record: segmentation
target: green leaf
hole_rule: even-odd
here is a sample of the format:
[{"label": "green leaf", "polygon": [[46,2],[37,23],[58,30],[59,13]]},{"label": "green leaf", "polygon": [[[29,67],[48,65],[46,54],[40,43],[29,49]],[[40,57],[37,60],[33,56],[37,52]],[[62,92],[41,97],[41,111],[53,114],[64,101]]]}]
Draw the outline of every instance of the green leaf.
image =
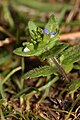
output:
[{"label": "green leaf", "polygon": [[34,50],[34,45],[32,43],[28,42],[23,42],[23,46],[25,46],[30,50]]},{"label": "green leaf", "polygon": [[37,31],[37,26],[33,23],[35,22],[29,21],[28,24],[30,34],[33,38],[34,34],[33,31],[37,32],[35,31]]},{"label": "green leaf", "polygon": [[61,53],[63,50],[69,46],[70,45],[62,42],[59,42],[55,44],[55,46],[48,51],[44,52],[41,57],[42,57],[43,61],[44,60],[48,58],[54,57]]},{"label": "green leaf", "polygon": [[2,99],[6,99],[6,98],[3,87],[1,79],[0,80],[0,92]]},{"label": "green leaf", "polygon": [[[51,32],[49,33],[54,32],[59,34],[58,30],[59,30],[58,26],[58,22],[57,22],[55,17],[53,16],[55,15],[52,15],[49,20],[45,27],[47,29],[49,30],[47,31]],[[53,41],[54,39],[53,38],[55,37],[51,38],[50,39],[50,34],[44,34],[43,41],[44,42],[48,43],[49,41]],[[59,38],[59,36],[57,36],[57,41]]]},{"label": "green leaf", "polygon": [[64,59],[62,63],[64,64],[68,64],[76,62],[80,60],[80,43],[78,44],[77,44],[73,46],[72,46],[67,49],[62,53],[64,57]]},{"label": "green leaf", "polygon": [[72,81],[70,86],[69,87],[70,93],[73,93],[77,91],[77,90],[80,86],[80,79],[78,80],[74,80]]},{"label": "green leaf", "polygon": [[16,111],[15,117],[18,119],[23,118],[21,119],[25,120],[24,114],[20,113],[22,112]]},{"label": "green leaf", "polygon": [[63,69],[64,68],[66,73],[69,73],[73,68],[73,64],[71,64],[65,65],[67,64],[63,65]]},{"label": "green leaf", "polygon": [[26,6],[31,8],[36,9],[42,12],[50,12],[59,11],[63,8],[65,7],[66,9],[70,10],[72,7],[72,5],[58,2],[54,2],[53,4],[48,2],[49,3],[45,2],[41,2],[36,0],[14,0],[12,1],[13,5],[15,2],[17,5],[21,4],[26,5]]},{"label": "green leaf", "polygon": [[[62,64],[64,68],[67,73],[71,71],[70,70],[73,68],[73,63],[80,61],[80,43],[73,46],[69,47],[67,47],[69,48],[64,51],[63,52],[61,57],[63,57],[63,59]],[[69,65],[70,67],[71,65],[71,69],[70,69]]]},{"label": "green leaf", "polygon": [[80,70],[80,63],[76,64],[74,64],[73,69]]},{"label": "green leaf", "polygon": [[31,93],[33,91],[39,91],[35,88],[33,87],[29,87],[27,88],[26,88],[22,90],[13,97],[14,99],[17,98],[18,98],[22,95]]},{"label": "green leaf", "polygon": [[5,104],[5,99],[0,99],[0,104],[1,106],[4,102]]},{"label": "green leaf", "polygon": [[31,78],[29,79],[34,78],[44,76],[48,76],[54,73],[55,73],[55,69],[53,67],[49,66],[45,65],[47,66],[41,66],[43,67],[36,68],[32,70],[31,70],[25,74],[24,74],[23,78],[26,79]]},{"label": "green leaf", "polygon": [[58,23],[54,15],[52,15],[49,20],[45,27],[46,28],[50,31],[49,32],[55,31],[55,33],[57,28],[58,30]]},{"label": "green leaf", "polygon": [[24,47],[21,47],[16,49],[12,52],[15,53],[17,55],[26,57],[33,56],[38,56],[42,54],[45,50],[46,49],[42,49],[32,50],[27,52],[23,52]]}]

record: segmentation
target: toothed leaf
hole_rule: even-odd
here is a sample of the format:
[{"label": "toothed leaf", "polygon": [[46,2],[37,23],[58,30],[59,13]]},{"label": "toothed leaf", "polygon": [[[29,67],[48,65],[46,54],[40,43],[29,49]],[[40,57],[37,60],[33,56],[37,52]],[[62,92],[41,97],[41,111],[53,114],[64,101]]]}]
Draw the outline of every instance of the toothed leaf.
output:
[{"label": "toothed leaf", "polygon": [[65,43],[60,42],[56,44],[55,45],[55,46],[48,51],[44,52],[41,57],[42,57],[43,60],[48,59],[46,58],[54,57],[59,54],[66,48],[70,45]]},{"label": "toothed leaf", "polygon": [[63,59],[62,64],[65,69],[67,73],[70,72],[73,67],[73,63],[80,61],[80,43],[78,44],[77,44],[73,46],[70,47],[63,52],[61,57],[63,57]]},{"label": "toothed leaf", "polygon": [[55,73],[55,69],[53,67],[49,66],[41,66],[43,67],[36,68],[32,70],[31,70],[28,72],[24,74],[23,78],[26,79],[31,78],[29,79],[34,78],[44,76],[45,77],[46,76],[53,75],[51,74]]}]

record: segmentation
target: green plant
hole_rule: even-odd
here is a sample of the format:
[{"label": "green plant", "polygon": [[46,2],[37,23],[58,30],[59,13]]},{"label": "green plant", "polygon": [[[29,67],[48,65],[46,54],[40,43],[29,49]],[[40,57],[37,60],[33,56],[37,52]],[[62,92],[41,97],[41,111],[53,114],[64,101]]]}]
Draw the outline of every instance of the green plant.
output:
[{"label": "green plant", "polygon": [[[68,72],[69,74],[74,67],[75,66],[74,63],[77,65],[79,64],[80,60],[80,43],[73,46],[72,46],[67,43],[66,43],[59,41],[59,29],[58,24],[54,16],[55,15],[52,15],[49,20],[44,29],[42,29],[35,25],[35,23],[31,21],[29,21],[28,26],[31,38],[29,41],[23,43],[23,47],[20,47],[14,50],[14,53],[17,55],[25,57],[35,56],[39,56],[40,60],[42,61],[47,60],[47,64],[43,66],[39,66],[38,68],[35,68],[31,70],[26,73],[24,73],[22,77],[23,77],[24,80],[22,81],[24,82],[25,79],[29,79],[41,77],[46,77],[46,81],[45,85],[40,87],[36,89],[33,87],[25,88],[16,95],[15,94],[14,98],[18,98],[23,95],[29,95],[29,100],[31,99],[32,95],[33,95],[42,91],[45,91],[43,97],[39,100],[38,104],[39,103],[48,96],[49,90],[49,88],[59,80],[63,80],[69,84],[65,85],[68,87],[69,94],[71,94],[72,99],[74,98],[74,94],[76,90],[80,87],[80,83],[78,78],[77,82],[73,79],[71,80],[68,76]],[[31,108],[30,107],[28,102],[28,104],[27,109]],[[67,119],[69,118],[70,114],[70,112],[67,117]],[[74,84],[76,85],[74,88]],[[66,89],[62,90],[65,91]],[[73,82],[70,82],[71,81]]]},{"label": "green plant", "polygon": [[[30,87],[26,88],[21,91],[16,95],[15,94],[14,98],[19,98],[20,96],[29,94],[29,99],[27,102],[27,109],[30,109],[29,102],[33,94],[37,93],[40,94],[39,92],[43,91],[43,90],[45,91],[43,96],[42,97],[38,102],[39,103],[47,97],[49,93],[49,88],[56,82],[61,79],[66,80],[64,81],[68,82],[66,86],[68,89],[70,95],[71,93],[71,98],[74,99],[74,94],[80,86],[80,79],[79,81],[78,77],[76,81],[73,77],[72,81],[68,76],[72,69],[76,69],[80,70],[79,64],[80,60],[80,43],[73,46],[72,46],[67,43],[66,43],[59,41],[59,29],[58,24],[54,16],[52,15],[49,20],[44,29],[44,30],[38,27],[31,21],[29,21],[28,26],[31,37],[31,38],[28,42],[24,42],[22,47],[15,49],[14,52],[17,56],[18,55],[25,57],[35,56],[39,56],[40,60],[42,61],[47,60],[47,64],[43,66],[38,67],[31,70],[24,74],[22,75],[23,79],[30,79],[38,77],[42,77],[42,76],[47,78],[46,80],[46,84],[36,89],[34,87]],[[75,101],[72,105],[72,106],[66,117],[66,120],[69,118],[72,111],[74,107],[80,99],[80,96],[78,96]],[[63,95],[63,93],[66,89],[66,87],[62,92]],[[60,77],[61,76],[63,77]]]},{"label": "green plant", "polygon": [[[32,107],[31,105],[34,104],[35,110],[39,113],[38,108],[35,107],[37,104],[37,106],[42,104],[48,99],[46,98],[52,97],[49,95],[53,95],[55,91],[55,87],[59,85],[58,89],[56,87],[56,92],[57,90],[59,96],[58,97],[54,96],[58,100],[61,96],[62,97],[62,104],[64,104],[62,108],[57,108],[57,109],[53,106],[52,108],[48,108],[52,110],[50,111],[55,111],[63,114],[64,112],[64,118],[65,116],[66,120],[71,116],[76,118],[79,115],[73,116],[75,115],[74,108],[77,107],[80,99],[80,96],[78,92],[78,88],[80,87],[80,82],[78,74],[78,72],[75,73],[77,75],[73,75],[75,74],[69,72],[73,72],[72,69],[79,71],[80,69],[80,43],[73,46],[72,46],[67,43],[66,43],[59,41],[59,35],[60,33],[58,25],[59,20],[58,19],[58,23],[53,15],[52,15],[49,20],[45,27],[43,29],[37,26],[34,22],[30,21],[29,20],[28,27],[30,35],[28,41],[23,43],[23,46],[14,50],[14,53],[17,55],[22,56],[22,64],[20,67],[20,59],[11,54],[7,49],[1,49],[0,55],[1,59],[0,66],[0,72],[1,70],[0,79],[0,118],[4,120],[8,118],[19,119],[40,119],[49,120],[49,118],[45,116],[37,115],[33,112]],[[24,73],[25,69],[25,58],[23,57],[30,57],[32,56],[38,56],[38,58],[42,63],[41,65],[31,70],[26,73]],[[65,96],[66,101],[63,101],[64,100],[63,96],[64,98],[63,92],[64,94],[66,90],[67,92],[68,90],[67,95],[71,96],[70,98],[73,102],[70,108],[69,107],[69,111],[65,109],[65,104],[67,100]],[[67,76],[71,74],[75,77],[71,79],[69,76]],[[48,110],[45,106],[41,106],[45,109]],[[21,74],[22,69],[22,73],[19,77],[19,71]],[[35,85],[34,85],[33,81],[36,81]],[[65,81],[63,85],[61,85],[63,81]],[[24,109],[22,109],[23,104],[24,105]],[[28,82],[28,85],[24,84]],[[8,99],[9,97],[10,101],[9,103]],[[46,61],[44,65],[44,63],[45,59]],[[36,79],[31,79],[33,78],[38,78]],[[64,84],[65,84],[65,88],[64,89]],[[17,105],[16,103],[18,103],[18,107]],[[77,94],[75,97],[76,92]],[[76,100],[73,99],[77,98],[76,99]],[[68,102],[69,104],[69,99]],[[34,103],[35,100],[35,105]],[[20,109],[21,111],[18,110]]]},{"label": "green plant", "polygon": [[[48,86],[48,88],[52,85],[51,82],[51,80],[53,84],[54,79],[57,78],[55,81],[55,82],[60,79],[59,75],[62,76],[63,79],[69,82],[69,79],[67,74],[73,69],[74,65],[74,63],[78,63],[80,60],[80,43],[73,46],[71,46],[67,43],[66,43],[59,41],[59,29],[58,24],[54,16],[55,15],[52,15],[49,20],[44,29],[44,30],[35,25],[35,23],[31,21],[29,21],[28,26],[31,38],[29,41],[23,43],[23,47],[20,47],[14,50],[14,53],[17,55],[25,57],[35,56],[39,56],[40,60],[42,61],[47,60],[47,65],[41,66],[37,68],[35,68],[24,74],[23,75],[23,79],[34,78],[43,76],[43,77],[47,76],[45,77],[49,78],[48,83],[47,81],[46,87]],[[37,90],[42,90],[45,88],[40,88]],[[76,88],[78,89],[80,85]],[[52,76],[53,74],[53,78]],[[47,84],[51,84],[49,85]],[[44,85],[43,87],[45,87]]]}]

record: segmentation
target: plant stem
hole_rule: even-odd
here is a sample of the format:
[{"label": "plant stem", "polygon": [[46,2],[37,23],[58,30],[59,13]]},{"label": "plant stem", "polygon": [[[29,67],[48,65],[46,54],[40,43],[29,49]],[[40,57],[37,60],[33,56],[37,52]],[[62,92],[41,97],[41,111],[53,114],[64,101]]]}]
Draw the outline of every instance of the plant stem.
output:
[{"label": "plant stem", "polygon": [[21,70],[21,66],[18,67],[14,69],[3,79],[2,84],[4,84],[14,73],[20,70]]},{"label": "plant stem", "polygon": [[40,91],[44,90],[48,88],[52,85],[54,84],[52,83],[54,83],[58,80],[58,76],[57,76],[54,78],[45,85],[39,88],[38,90]]},{"label": "plant stem", "polygon": [[[58,70],[59,74],[63,76],[63,79],[64,77],[67,82],[69,80],[66,73],[61,64],[56,57],[52,58],[49,58],[48,61],[51,62],[52,62],[53,66],[55,64]],[[50,64],[50,63],[49,62],[49,64]]]}]

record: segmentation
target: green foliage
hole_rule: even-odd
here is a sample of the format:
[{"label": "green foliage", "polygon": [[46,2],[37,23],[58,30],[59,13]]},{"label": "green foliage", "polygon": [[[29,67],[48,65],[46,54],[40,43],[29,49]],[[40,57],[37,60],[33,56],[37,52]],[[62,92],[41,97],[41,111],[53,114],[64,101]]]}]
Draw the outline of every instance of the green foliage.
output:
[{"label": "green foliage", "polygon": [[37,31],[37,26],[31,21],[28,22],[29,31],[31,36],[34,37],[34,35],[33,31],[37,32],[35,31]]},{"label": "green foliage", "polygon": [[[68,11],[69,10],[72,8],[72,5],[63,3],[58,2],[60,3],[56,2],[54,4],[50,3],[42,2],[35,0],[14,0],[13,3],[14,5],[14,3],[18,5],[21,4],[28,6],[28,7],[36,9],[43,12],[51,12],[52,10],[52,12],[56,11],[60,11],[61,9],[65,7]],[[56,10],[56,8],[57,8],[57,9]]]},{"label": "green foliage", "polygon": [[80,86],[80,79],[78,80],[73,80],[70,85],[69,87],[70,93],[72,93],[76,92],[76,91]]},{"label": "green foliage", "polygon": [[9,10],[9,6],[8,1],[2,1],[2,8],[3,8],[2,12],[3,16],[2,15],[3,19],[4,20],[9,23],[10,26],[13,27],[14,27],[14,23],[13,19]]},{"label": "green foliage", "polygon": [[22,95],[27,94],[25,95],[32,94],[33,94],[37,92],[38,94],[41,90],[42,91],[50,87],[51,86],[59,79],[57,75],[56,77],[55,77],[51,80],[50,80],[43,86],[39,88],[31,87],[25,88],[15,95],[13,98],[17,98],[21,96]]},{"label": "green foliage", "polygon": [[[11,54],[13,47],[14,49],[14,44],[10,44],[10,48],[6,47],[7,44],[3,44],[2,48],[0,50],[0,99],[0,118],[1,120],[10,119],[15,119],[32,120],[30,119],[39,120],[48,120],[55,116],[55,111],[59,116],[58,112],[65,120],[72,119],[70,118],[68,117],[74,117],[73,119],[77,119],[79,108],[78,110],[77,106],[80,100],[79,90],[80,84],[79,74],[80,66],[80,43],[73,46],[71,46],[67,43],[66,43],[59,41],[59,25],[65,25],[76,26],[80,25],[80,22],[71,21],[67,23],[62,23],[62,20],[64,20],[64,16],[68,10],[72,9],[72,5],[71,4],[54,2],[54,4],[46,2],[39,0],[12,0],[11,2],[4,0],[0,2],[1,18],[1,24],[4,28],[5,32],[1,32],[1,42],[4,43],[6,39],[6,37],[10,37],[11,40],[14,39],[14,35],[17,40],[17,46],[21,46],[19,44],[19,40],[22,40],[26,38],[24,35],[25,35],[25,30],[24,28],[27,23],[28,20],[33,17],[35,24],[31,19],[28,23],[27,29],[26,33],[30,33],[27,42],[23,42],[22,46],[13,51],[16,55],[23,56],[22,58],[22,62],[20,62],[20,57],[17,57]],[[36,58],[38,58],[43,63],[39,66],[29,71],[24,73],[26,67],[25,65],[26,59],[23,57],[30,57],[33,56],[40,56]],[[42,11],[43,12],[50,12],[54,11],[58,12],[60,10],[57,21],[54,16],[54,15],[51,16],[47,24],[45,25],[46,18],[45,15],[38,14]],[[64,110],[59,110],[57,106],[57,109],[55,109],[55,105],[58,105],[58,98],[62,98],[65,97],[65,102],[61,99],[61,103],[65,103],[64,104],[63,106]],[[72,102],[71,110],[70,111],[66,109],[66,112],[65,109],[68,104],[67,103],[65,107],[66,100],[68,100],[68,103]],[[30,9],[25,9],[25,7],[27,8],[28,7],[33,8],[38,10],[39,11],[34,11],[35,16],[32,16]],[[44,104],[47,103],[51,103],[51,102],[52,97],[54,99],[54,103],[53,107],[49,106],[49,104]],[[69,101],[66,96],[67,94],[71,94],[67,97],[71,99],[71,97],[73,101]],[[9,33],[11,32],[12,33],[8,35],[6,30],[8,27],[8,33]],[[36,77],[41,77],[37,79],[31,79]],[[64,80],[64,84],[62,86],[62,80]],[[65,95],[61,96],[64,92],[66,93]],[[16,29],[18,29],[18,30],[16,35]],[[42,18],[37,20],[36,19],[36,18]],[[42,28],[38,27],[42,25]],[[41,103],[44,99],[44,101],[41,105]],[[60,93],[59,95],[60,91],[62,91],[61,94]],[[69,92],[65,92],[66,90]],[[56,95],[56,99],[55,101],[55,97]],[[10,14],[15,13],[12,15]],[[59,87],[59,89],[56,88]],[[26,14],[27,11],[27,16]],[[69,72],[69,77],[68,75]],[[68,79],[68,84],[67,82]],[[54,95],[52,94],[55,93]]]},{"label": "green foliage", "polygon": [[24,74],[23,78],[26,79],[31,78],[29,79],[39,77],[43,76],[43,77],[51,75],[54,73],[55,73],[56,70],[52,67],[50,66],[45,65],[47,66],[41,66],[43,67],[36,68],[32,70],[31,70],[25,74]]},{"label": "green foliage", "polygon": [[2,98],[5,99],[6,99],[3,88],[2,81],[0,79],[0,93]]},{"label": "green foliage", "polygon": [[23,43],[23,46],[27,47],[29,50],[30,51],[24,52],[24,47],[16,48],[18,49],[14,50],[14,52],[16,55],[25,56],[23,57],[36,56],[40,56],[40,55],[48,50],[49,50],[54,46],[56,42],[59,38],[59,32],[58,25],[56,21],[54,16],[51,16],[50,20],[49,21],[45,27],[47,29],[48,29],[49,32],[55,32],[56,33],[53,38],[50,38],[50,34],[43,34],[42,29],[37,27],[36,26],[33,22],[30,21],[28,24],[30,33],[32,38],[31,38],[30,42]]},{"label": "green foliage", "polygon": [[58,55],[70,45],[62,42],[57,42],[53,48],[52,48],[48,51],[43,53],[41,57],[44,61],[45,59],[54,57]]},{"label": "green foliage", "polygon": [[[26,57],[33,56],[40,56],[42,60],[48,59],[49,66],[45,66],[38,68],[36,68],[28,72],[24,75],[24,78],[28,79],[29,78],[33,78],[43,76],[49,76],[55,73],[56,73],[57,70],[53,68],[54,64],[57,66],[58,72],[64,76],[65,76],[65,80],[67,78],[66,73],[69,73],[73,68],[73,64],[76,62],[80,61],[80,43],[73,46],[71,46],[67,43],[65,43],[58,41],[59,37],[59,29],[58,24],[54,16],[55,15],[52,15],[49,20],[47,24],[45,26],[44,31],[33,23],[35,22],[29,21],[28,26],[31,37],[31,38],[28,42],[24,42],[23,45],[23,47],[18,48],[15,50],[14,51],[15,54],[18,55]],[[56,56],[56,62],[54,59]],[[24,50],[27,49],[27,51]]]},{"label": "green foliage", "polygon": [[0,105],[1,105],[6,101],[4,99],[0,99]]},{"label": "green foliage", "polygon": [[73,67],[73,63],[80,61],[80,43],[78,44],[77,44],[73,46],[69,47],[65,50],[62,52],[62,56],[61,56],[63,60],[62,59],[62,64],[67,73],[71,72],[70,71]]},{"label": "green foliage", "polygon": [[17,98],[21,96],[22,95],[26,94],[26,95],[34,91],[38,91],[36,88],[32,87],[27,87],[29,88],[26,88],[22,90],[16,95],[15,94],[14,98]]}]

